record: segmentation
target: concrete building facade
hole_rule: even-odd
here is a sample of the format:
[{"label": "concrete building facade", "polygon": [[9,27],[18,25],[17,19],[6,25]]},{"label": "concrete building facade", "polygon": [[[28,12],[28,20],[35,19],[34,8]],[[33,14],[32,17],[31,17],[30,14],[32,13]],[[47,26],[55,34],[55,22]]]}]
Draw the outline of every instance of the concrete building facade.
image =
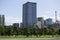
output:
[{"label": "concrete building facade", "polygon": [[42,29],[44,26],[44,21],[43,17],[38,17],[38,21],[41,22],[40,24]]}]

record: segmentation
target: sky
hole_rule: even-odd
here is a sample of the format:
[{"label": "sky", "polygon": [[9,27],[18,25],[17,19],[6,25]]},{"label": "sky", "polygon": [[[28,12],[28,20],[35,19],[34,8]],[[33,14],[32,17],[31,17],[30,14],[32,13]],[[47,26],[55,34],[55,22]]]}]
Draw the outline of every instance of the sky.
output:
[{"label": "sky", "polygon": [[57,11],[57,19],[60,20],[60,0],[0,0],[0,15],[5,15],[5,21],[6,25],[12,25],[14,23],[21,23],[22,21],[23,9],[22,11],[23,7],[22,9],[24,3],[29,2],[36,2],[37,4],[37,17],[43,17],[44,19],[51,18],[54,20],[55,18],[55,11]]}]

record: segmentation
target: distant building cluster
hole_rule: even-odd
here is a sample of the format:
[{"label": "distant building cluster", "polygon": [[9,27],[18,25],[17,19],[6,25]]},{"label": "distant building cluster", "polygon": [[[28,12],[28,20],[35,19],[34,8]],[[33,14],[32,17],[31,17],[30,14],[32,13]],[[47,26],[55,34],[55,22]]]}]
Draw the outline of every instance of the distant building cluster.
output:
[{"label": "distant building cluster", "polygon": [[[54,21],[50,18],[49,18],[45,20],[44,19],[43,17],[38,17],[37,19],[37,3],[32,2],[28,2],[24,4],[23,5],[23,10],[22,23],[21,24],[17,23],[13,23],[13,25],[11,26],[15,27],[28,28],[33,28],[35,26],[39,27],[37,28],[41,28],[50,27],[48,28],[53,27],[59,27],[60,25],[60,21],[57,21],[57,24],[53,22]],[[0,25],[5,25],[5,16],[4,15],[0,15]]]},{"label": "distant building cluster", "polygon": [[[43,17],[38,17],[38,19],[36,15],[37,13],[36,9],[37,10],[36,6],[37,8],[36,4],[37,5],[36,3],[32,2],[28,2],[24,4],[23,5],[23,17],[21,25],[22,28],[34,28],[32,27],[37,26],[39,28],[43,28],[48,26],[49,28],[50,25],[55,25],[52,20],[53,19],[49,18],[45,20],[44,19]],[[60,25],[60,22],[57,23]],[[57,24],[57,26],[58,26],[58,25]],[[52,27],[53,26],[51,26],[51,27]]]}]

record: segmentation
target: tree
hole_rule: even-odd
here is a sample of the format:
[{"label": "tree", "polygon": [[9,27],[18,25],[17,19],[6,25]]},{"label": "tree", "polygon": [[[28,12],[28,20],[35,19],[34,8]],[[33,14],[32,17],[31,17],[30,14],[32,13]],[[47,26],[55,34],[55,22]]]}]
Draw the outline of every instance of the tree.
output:
[{"label": "tree", "polygon": [[58,33],[60,36],[60,30],[59,28]]},{"label": "tree", "polygon": [[44,35],[48,35],[49,29],[48,28],[44,28],[43,32],[44,30]]},{"label": "tree", "polygon": [[47,34],[52,35],[56,35],[56,29],[54,28],[50,28],[49,31],[49,33]]},{"label": "tree", "polygon": [[0,26],[0,35],[5,35],[5,27],[1,25]]}]

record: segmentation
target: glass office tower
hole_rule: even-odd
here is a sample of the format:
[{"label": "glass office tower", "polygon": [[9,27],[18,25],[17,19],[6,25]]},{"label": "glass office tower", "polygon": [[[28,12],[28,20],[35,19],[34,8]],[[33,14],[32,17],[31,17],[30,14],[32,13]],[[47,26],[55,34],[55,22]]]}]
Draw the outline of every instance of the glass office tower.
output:
[{"label": "glass office tower", "polygon": [[36,18],[37,20],[36,15],[36,9],[37,11],[36,7],[36,3],[30,2],[26,2],[28,3],[23,4],[23,28],[32,27],[36,22]]}]

